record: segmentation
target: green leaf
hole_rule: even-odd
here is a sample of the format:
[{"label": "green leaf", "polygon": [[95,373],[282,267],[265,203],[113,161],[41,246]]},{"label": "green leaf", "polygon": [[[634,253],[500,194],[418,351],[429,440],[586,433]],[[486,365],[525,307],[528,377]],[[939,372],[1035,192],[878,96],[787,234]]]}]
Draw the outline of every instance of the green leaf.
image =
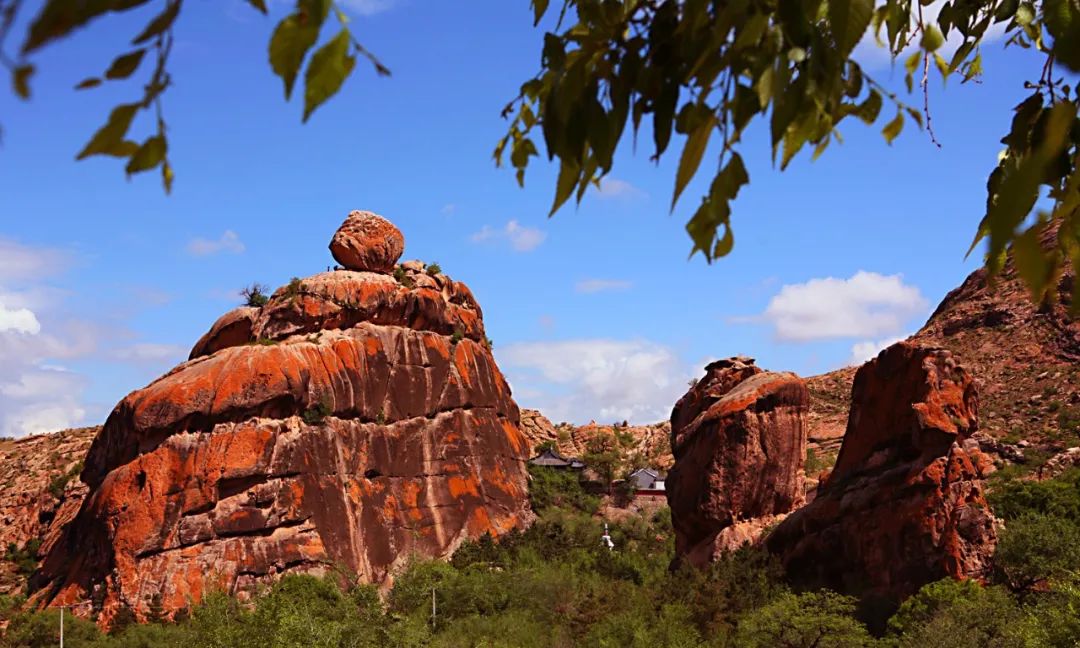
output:
[{"label": "green leaf", "polygon": [[871,20],[874,8],[874,0],[831,0],[828,4],[829,19],[838,50],[836,54],[842,59],[847,59],[850,54],[866,32]]},{"label": "green leaf", "polygon": [[269,46],[269,58],[272,70],[283,79],[286,99],[290,97],[296,78],[307,52],[316,43],[321,24],[317,24],[300,14],[292,14],[281,20],[272,35]]},{"label": "green leaf", "polygon": [[1043,6],[1044,20],[1047,30],[1054,38],[1052,50],[1057,61],[1074,71],[1080,70],[1080,11],[1071,0],[1044,0]]},{"label": "green leaf", "polygon": [[150,0],[48,0],[32,22],[27,32],[27,37],[21,47],[21,53],[27,54],[54,40],[67,36],[76,28],[81,27],[105,13],[112,11],[125,11],[147,3]]},{"label": "green leaf", "polygon": [[904,123],[903,115],[902,112],[898,111],[895,117],[883,128],[882,133],[888,144],[891,144],[895,138],[899,135],[902,130]]},{"label": "green leaf", "polygon": [[923,35],[921,41],[921,45],[922,49],[928,52],[933,52],[940,48],[945,43],[945,38],[937,25],[931,24],[926,24],[923,29]]},{"label": "green leaf", "polygon": [[873,124],[879,116],[883,103],[882,95],[875,89],[871,89],[866,99],[858,107],[854,113],[858,118],[868,125]]},{"label": "green leaf", "polygon": [[767,107],[772,96],[773,82],[773,68],[770,65],[763,70],[756,83],[755,87],[757,91],[760,105],[763,110]]},{"label": "green leaf", "polygon": [[125,170],[128,176],[155,168],[164,161],[167,150],[167,143],[164,136],[158,135],[147,139],[130,158]]},{"label": "green leaf", "polygon": [[909,94],[913,88],[913,76],[923,58],[924,53],[920,51],[914,51],[905,61],[905,83]]},{"label": "green leaf", "polygon": [[28,99],[30,96],[29,79],[34,74],[35,70],[34,66],[30,65],[22,65],[15,68],[13,72],[13,84],[16,94],[23,99]]},{"label": "green leaf", "polygon": [[[143,43],[168,30],[176,20],[182,3],[177,0],[172,0],[163,12],[154,18],[132,42],[132,44],[137,45]],[[265,6],[262,13],[266,13]]]},{"label": "green leaf", "polygon": [[105,125],[99,129],[78,155],[76,159],[81,160],[92,155],[106,154],[125,157],[134,152],[131,143],[124,142],[124,138],[129,128],[134,116],[138,110],[140,104],[124,104],[113,109]]},{"label": "green leaf", "polygon": [[265,15],[269,12],[265,0],[247,0],[249,4],[259,11]]},{"label": "green leaf", "polygon": [[350,35],[347,29],[342,29],[335,37],[314,53],[305,73],[305,103],[303,121],[306,122],[314,110],[339,91],[345,80],[355,67],[355,57],[349,54]]},{"label": "green leaf", "polygon": [[555,200],[549,213],[549,217],[553,215],[570,197],[581,175],[581,169],[569,161],[564,158],[561,162],[559,175],[557,180]]},{"label": "green leaf", "polygon": [[676,175],[675,188],[671,205],[671,209],[673,210],[683,190],[695,174],[699,166],[716,122],[716,116],[710,111],[705,118],[689,134],[681,155]]},{"label": "green leaf", "polygon": [[112,63],[104,75],[106,79],[115,80],[124,79],[132,75],[138,67],[146,52],[145,48],[141,48],[115,58]]},{"label": "green leaf", "polygon": [[[706,196],[692,218],[686,225],[686,229],[694,244],[691,256],[700,250],[708,261],[729,253],[733,245],[729,222],[731,210],[730,201],[735,199],[741,187],[750,181],[741,157],[738,153],[732,152],[730,159],[723,169],[715,177]],[[725,227],[724,235],[717,241],[716,232],[721,226]]]},{"label": "green leaf", "polygon": [[163,185],[167,194],[170,194],[172,188],[174,176],[174,172],[171,166],[166,159],[162,165],[162,175]]},{"label": "green leaf", "polygon": [[950,73],[949,65],[941,55],[935,52],[933,55],[935,63],[943,80],[947,79]]},{"label": "green leaf", "polygon": [[1040,235],[1042,228],[1040,224],[1036,224],[1015,238],[1012,245],[1013,260],[1018,274],[1029,290],[1032,300],[1036,302],[1042,302],[1051,279],[1053,267],[1040,243]]},{"label": "green leaf", "polygon": [[1022,2],[1018,7],[1015,15],[1015,19],[1019,25],[1024,26],[1030,25],[1035,20],[1035,7],[1029,2]]},{"label": "green leaf", "polygon": [[532,7],[534,11],[534,26],[538,25],[549,5],[549,0],[532,0]]}]

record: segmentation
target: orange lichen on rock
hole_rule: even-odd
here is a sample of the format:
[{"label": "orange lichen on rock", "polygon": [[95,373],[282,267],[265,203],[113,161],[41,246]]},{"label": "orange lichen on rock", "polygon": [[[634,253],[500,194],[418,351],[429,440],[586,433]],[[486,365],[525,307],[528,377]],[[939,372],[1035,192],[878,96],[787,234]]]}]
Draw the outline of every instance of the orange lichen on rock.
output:
[{"label": "orange lichen on rock", "polygon": [[[525,451],[518,431],[519,411],[484,339],[479,310],[466,287],[443,276],[423,278],[434,288],[412,289],[385,275],[345,270],[307,278],[276,292],[267,305],[238,319],[251,322],[250,337],[262,343],[246,344],[236,333],[242,326],[219,322],[191,353],[193,358],[119,403],[92,444],[82,476],[90,492],[52,546],[39,575],[37,601],[47,604],[94,597],[103,624],[125,606],[145,616],[153,593],[159,592],[168,615],[221,584],[239,596],[290,571],[319,571],[341,564],[369,582],[383,582],[406,555],[445,556],[464,539],[491,531],[503,532],[527,522]],[[463,339],[450,338],[463,328]]]},{"label": "orange lichen on rock", "polygon": [[902,342],[888,348],[858,370],[854,380],[851,413],[837,464],[811,503],[787,517],[765,541],[768,548],[779,556],[791,578],[804,587],[823,587],[896,601],[917,591],[924,584],[947,576],[985,578],[996,542],[995,520],[985,497],[985,471],[990,465],[970,435],[976,430],[978,401],[975,382],[948,351]]}]

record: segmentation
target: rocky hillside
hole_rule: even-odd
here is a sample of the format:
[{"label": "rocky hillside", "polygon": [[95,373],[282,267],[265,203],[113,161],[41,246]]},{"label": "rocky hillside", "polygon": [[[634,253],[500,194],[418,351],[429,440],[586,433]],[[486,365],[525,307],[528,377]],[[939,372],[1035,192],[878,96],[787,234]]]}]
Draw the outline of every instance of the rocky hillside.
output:
[{"label": "rocky hillside", "polygon": [[[1064,272],[1056,286],[1054,302],[1035,306],[1010,261],[991,289],[983,269],[973,272],[962,285],[947,294],[927,322],[909,341],[949,349],[980,381],[979,413],[982,437],[996,440],[984,444],[986,450],[1017,457],[1024,455],[1027,462],[1037,464],[1064,448],[1080,445],[1080,319],[1070,319],[1068,314],[1075,275],[1070,271]],[[810,441],[824,463],[835,457],[835,449],[843,431],[855,368],[847,368],[807,379],[811,394]]]},{"label": "rocky hillside", "polygon": [[593,422],[579,426],[564,422],[555,425],[538,410],[522,409],[521,414],[521,430],[529,444],[530,453],[534,453],[536,447],[545,442],[554,442],[559,453],[567,457],[581,457],[590,451],[590,447],[617,447],[630,463],[667,470],[674,462],[671,450],[670,434],[671,426],[669,421],[648,425],[610,424],[606,425]]},{"label": "rocky hillside", "polygon": [[386,582],[411,555],[446,556],[466,539],[505,532],[528,523],[525,463],[528,447],[518,428],[519,411],[487,345],[480,308],[466,286],[417,261],[396,265],[405,241],[391,223],[369,212],[353,212],[332,240],[331,251],[345,269],[292,280],[263,304],[225,314],[193,348],[191,359],[118,403],[89,449],[80,478],[90,490],[76,516],[51,546],[34,583],[36,601],[45,604],[68,604],[89,599],[103,624],[126,608],[142,619],[156,605],[171,615],[215,588],[243,594],[290,572],[322,573],[342,568],[369,582]]},{"label": "rocky hillside", "polygon": [[54,539],[63,523],[71,519],[78,508],[87,489],[78,478],[87,450],[100,427],[91,427],[68,430],[18,439],[0,439],[0,547],[6,559],[0,563],[0,592],[5,594],[24,590],[29,576],[45,546]]}]

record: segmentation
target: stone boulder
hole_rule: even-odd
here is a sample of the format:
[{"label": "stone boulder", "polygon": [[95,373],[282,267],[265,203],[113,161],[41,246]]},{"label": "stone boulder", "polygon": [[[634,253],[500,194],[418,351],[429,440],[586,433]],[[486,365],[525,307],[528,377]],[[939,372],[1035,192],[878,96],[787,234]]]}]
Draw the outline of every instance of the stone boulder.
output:
[{"label": "stone boulder", "polygon": [[859,369],[854,378],[850,417],[836,466],[811,503],[788,516],[766,539],[766,547],[780,558],[793,582],[806,587],[827,587],[843,592],[897,601],[915,592],[924,584],[947,576],[981,578],[987,574],[996,541],[995,521],[986,500],[984,477],[993,467],[970,436],[977,428],[978,400],[975,381],[946,350],[902,342],[889,347]]},{"label": "stone boulder", "polygon": [[371,212],[357,210],[351,212],[334,235],[329,246],[333,257],[347,270],[390,273],[404,251],[404,239],[397,227],[384,218]]},{"label": "stone boulder", "polygon": [[802,503],[802,477],[807,441],[805,423],[809,397],[804,381],[794,374],[763,371],[750,358],[733,358],[712,363],[706,367],[706,374],[676,404],[671,415],[671,434],[674,463],[665,483],[676,536],[676,560],[699,566],[746,541],[754,541],[767,526],[753,521],[785,514]]},{"label": "stone boulder", "polygon": [[368,582],[385,583],[410,556],[447,557],[464,539],[502,533],[529,523],[525,463],[529,447],[518,429],[519,411],[487,345],[479,309],[467,287],[439,274],[435,288],[422,288],[411,280],[366,272],[337,271],[291,282],[255,312],[247,340],[216,324],[188,361],[119,402],[90,448],[81,478],[90,490],[77,514],[48,553],[36,583],[40,603],[61,605],[91,598],[104,624],[125,607],[144,617],[155,594],[170,615],[218,587],[241,595],[288,572],[320,573],[343,567]]}]

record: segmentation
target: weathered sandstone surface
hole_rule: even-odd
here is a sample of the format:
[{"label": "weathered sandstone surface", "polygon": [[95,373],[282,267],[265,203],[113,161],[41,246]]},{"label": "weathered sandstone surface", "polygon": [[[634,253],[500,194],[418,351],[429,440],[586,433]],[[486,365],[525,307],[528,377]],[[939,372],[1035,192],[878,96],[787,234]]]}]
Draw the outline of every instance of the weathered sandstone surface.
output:
[{"label": "weathered sandstone surface", "polygon": [[978,399],[975,381],[946,350],[901,342],[890,347],[859,369],[855,376],[849,422],[834,470],[818,488],[815,500],[788,516],[765,540],[767,548],[780,557],[790,577],[799,584],[898,600],[915,592],[922,585],[947,576],[980,578],[987,575],[996,541],[995,521],[986,501],[984,476],[994,467],[970,437],[978,425]]},{"label": "weathered sandstone surface", "polygon": [[747,358],[733,358],[708,364],[705,377],[696,383],[676,404],[671,415],[672,445],[675,463],[665,482],[676,535],[676,560],[702,566],[719,554],[756,538],[776,516],[786,514],[803,503],[802,471],[806,448],[805,420],[809,397],[804,381],[794,374],[763,371]]},{"label": "weathered sandstone surface", "polygon": [[431,276],[410,265],[391,276],[371,269],[390,270],[400,254],[402,235],[385,220],[353,213],[335,237],[335,253],[343,264],[367,270],[341,270],[294,281],[275,292],[266,306],[227,313],[193,349],[192,359],[120,401],[88,451],[81,478],[90,493],[50,550],[35,581],[40,602],[62,605],[89,598],[105,623],[124,606],[143,616],[155,594],[168,614],[185,607],[214,587],[241,594],[290,571],[323,572],[341,567],[370,582],[385,582],[410,555],[447,556],[465,539],[504,532],[528,522],[525,465],[528,447],[518,428],[519,411],[486,343],[481,312],[468,288],[441,274]]}]

